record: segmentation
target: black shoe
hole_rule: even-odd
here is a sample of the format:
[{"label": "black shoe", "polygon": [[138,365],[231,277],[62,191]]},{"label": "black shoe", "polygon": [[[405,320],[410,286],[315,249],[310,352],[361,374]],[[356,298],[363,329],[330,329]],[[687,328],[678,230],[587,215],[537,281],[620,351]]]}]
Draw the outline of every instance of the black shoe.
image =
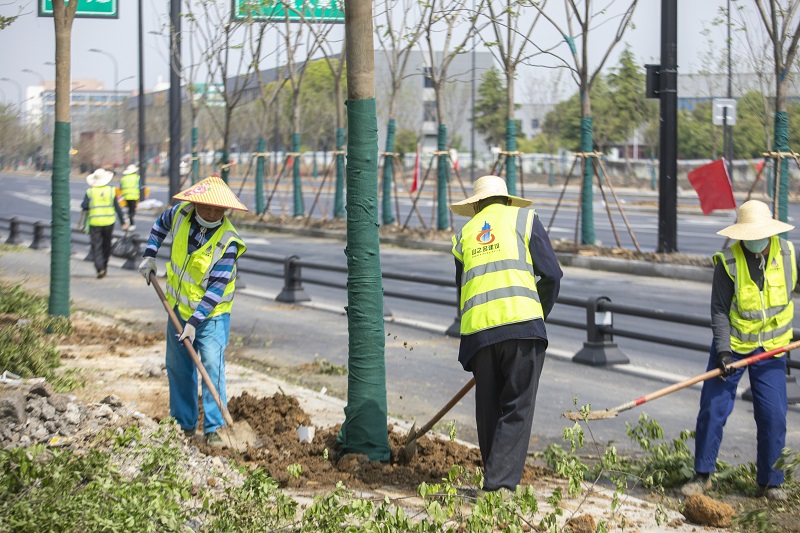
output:
[{"label": "black shoe", "polygon": [[107,270],[103,269],[99,271],[98,270],[97,277],[99,279],[105,277],[106,273],[106,271]]}]

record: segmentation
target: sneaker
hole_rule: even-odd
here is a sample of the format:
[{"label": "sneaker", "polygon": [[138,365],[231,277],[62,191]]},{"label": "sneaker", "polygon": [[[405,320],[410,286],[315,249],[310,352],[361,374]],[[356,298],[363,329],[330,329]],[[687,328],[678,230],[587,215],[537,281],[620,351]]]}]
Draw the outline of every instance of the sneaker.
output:
[{"label": "sneaker", "polygon": [[712,484],[708,474],[695,474],[692,480],[684,485],[681,489],[681,494],[688,497],[689,496],[697,494],[702,494],[707,490],[711,488]]},{"label": "sneaker", "polygon": [[763,496],[769,500],[782,502],[788,500],[788,494],[779,486],[770,486],[765,488],[763,492]]},{"label": "sneaker", "polygon": [[182,430],[185,437],[189,439],[193,438],[196,434],[196,428],[194,429],[186,430]]},{"label": "sneaker", "polygon": [[106,273],[106,270],[104,269],[99,271],[98,270],[97,277],[99,279],[105,277]]},{"label": "sneaker", "polygon": [[223,447],[223,441],[221,437],[215,432],[211,432],[206,435],[206,444],[213,447]]}]

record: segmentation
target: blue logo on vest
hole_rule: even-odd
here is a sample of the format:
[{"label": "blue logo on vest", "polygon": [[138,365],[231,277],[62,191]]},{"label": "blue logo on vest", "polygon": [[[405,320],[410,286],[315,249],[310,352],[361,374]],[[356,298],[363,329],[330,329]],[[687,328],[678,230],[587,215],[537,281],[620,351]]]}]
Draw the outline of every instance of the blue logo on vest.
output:
[{"label": "blue logo on vest", "polygon": [[491,234],[491,227],[488,222],[484,222],[481,233],[480,231],[475,240],[483,244],[489,244],[493,242],[495,238],[495,236]]}]

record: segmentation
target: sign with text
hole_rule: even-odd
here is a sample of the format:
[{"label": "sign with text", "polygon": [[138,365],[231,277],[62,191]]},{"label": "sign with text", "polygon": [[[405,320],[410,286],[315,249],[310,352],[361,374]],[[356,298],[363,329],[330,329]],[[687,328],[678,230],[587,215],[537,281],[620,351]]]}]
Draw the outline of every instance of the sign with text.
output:
[{"label": "sign with text", "polygon": [[313,22],[344,22],[344,11],[341,0],[232,0],[233,4],[232,11],[233,20],[276,21],[283,21],[288,20],[294,22],[304,21]]},{"label": "sign with text", "polygon": [[736,125],[737,101],[732,98],[714,98],[712,106],[712,123],[715,125]]},{"label": "sign with text", "polygon": [[215,84],[195,83],[192,92],[192,101],[203,101],[206,106],[211,107],[223,107],[226,105],[221,93],[224,89],[222,84]]},{"label": "sign with text", "polygon": [[[119,18],[118,4],[118,0],[76,0],[78,4],[75,17],[83,18]],[[38,0],[38,15],[41,17],[53,17],[53,0]],[[69,4],[69,0],[65,0],[65,4]]]}]

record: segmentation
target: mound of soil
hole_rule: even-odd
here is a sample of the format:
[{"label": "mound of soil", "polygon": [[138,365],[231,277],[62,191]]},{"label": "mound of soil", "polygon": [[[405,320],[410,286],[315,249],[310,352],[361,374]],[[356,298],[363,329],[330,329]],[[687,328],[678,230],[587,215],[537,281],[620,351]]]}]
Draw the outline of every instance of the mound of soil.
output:
[{"label": "mound of soil", "polygon": [[[482,464],[479,449],[456,442],[420,437],[417,442],[417,452],[407,461],[403,460],[402,451],[406,443],[406,436],[389,426],[388,438],[391,449],[391,461],[387,463],[372,462],[364,455],[347,454],[341,457],[337,437],[341,425],[317,430],[311,443],[300,442],[296,429],[301,425],[310,425],[310,419],[295,397],[276,393],[272,397],[258,398],[245,392],[240,396],[229,399],[229,410],[236,421],[247,421],[262,440],[264,446],[241,453],[231,450],[203,447],[208,454],[221,455],[244,464],[262,467],[283,486],[298,488],[309,486],[320,487],[333,487],[340,481],[350,488],[372,489],[387,485],[409,489],[413,492],[421,482],[436,483],[445,478],[453,465],[460,465],[472,472]],[[527,464],[522,479],[522,484],[533,484],[535,480],[552,474],[545,469]],[[298,478],[290,475],[288,467],[297,463],[303,468]]]}]

